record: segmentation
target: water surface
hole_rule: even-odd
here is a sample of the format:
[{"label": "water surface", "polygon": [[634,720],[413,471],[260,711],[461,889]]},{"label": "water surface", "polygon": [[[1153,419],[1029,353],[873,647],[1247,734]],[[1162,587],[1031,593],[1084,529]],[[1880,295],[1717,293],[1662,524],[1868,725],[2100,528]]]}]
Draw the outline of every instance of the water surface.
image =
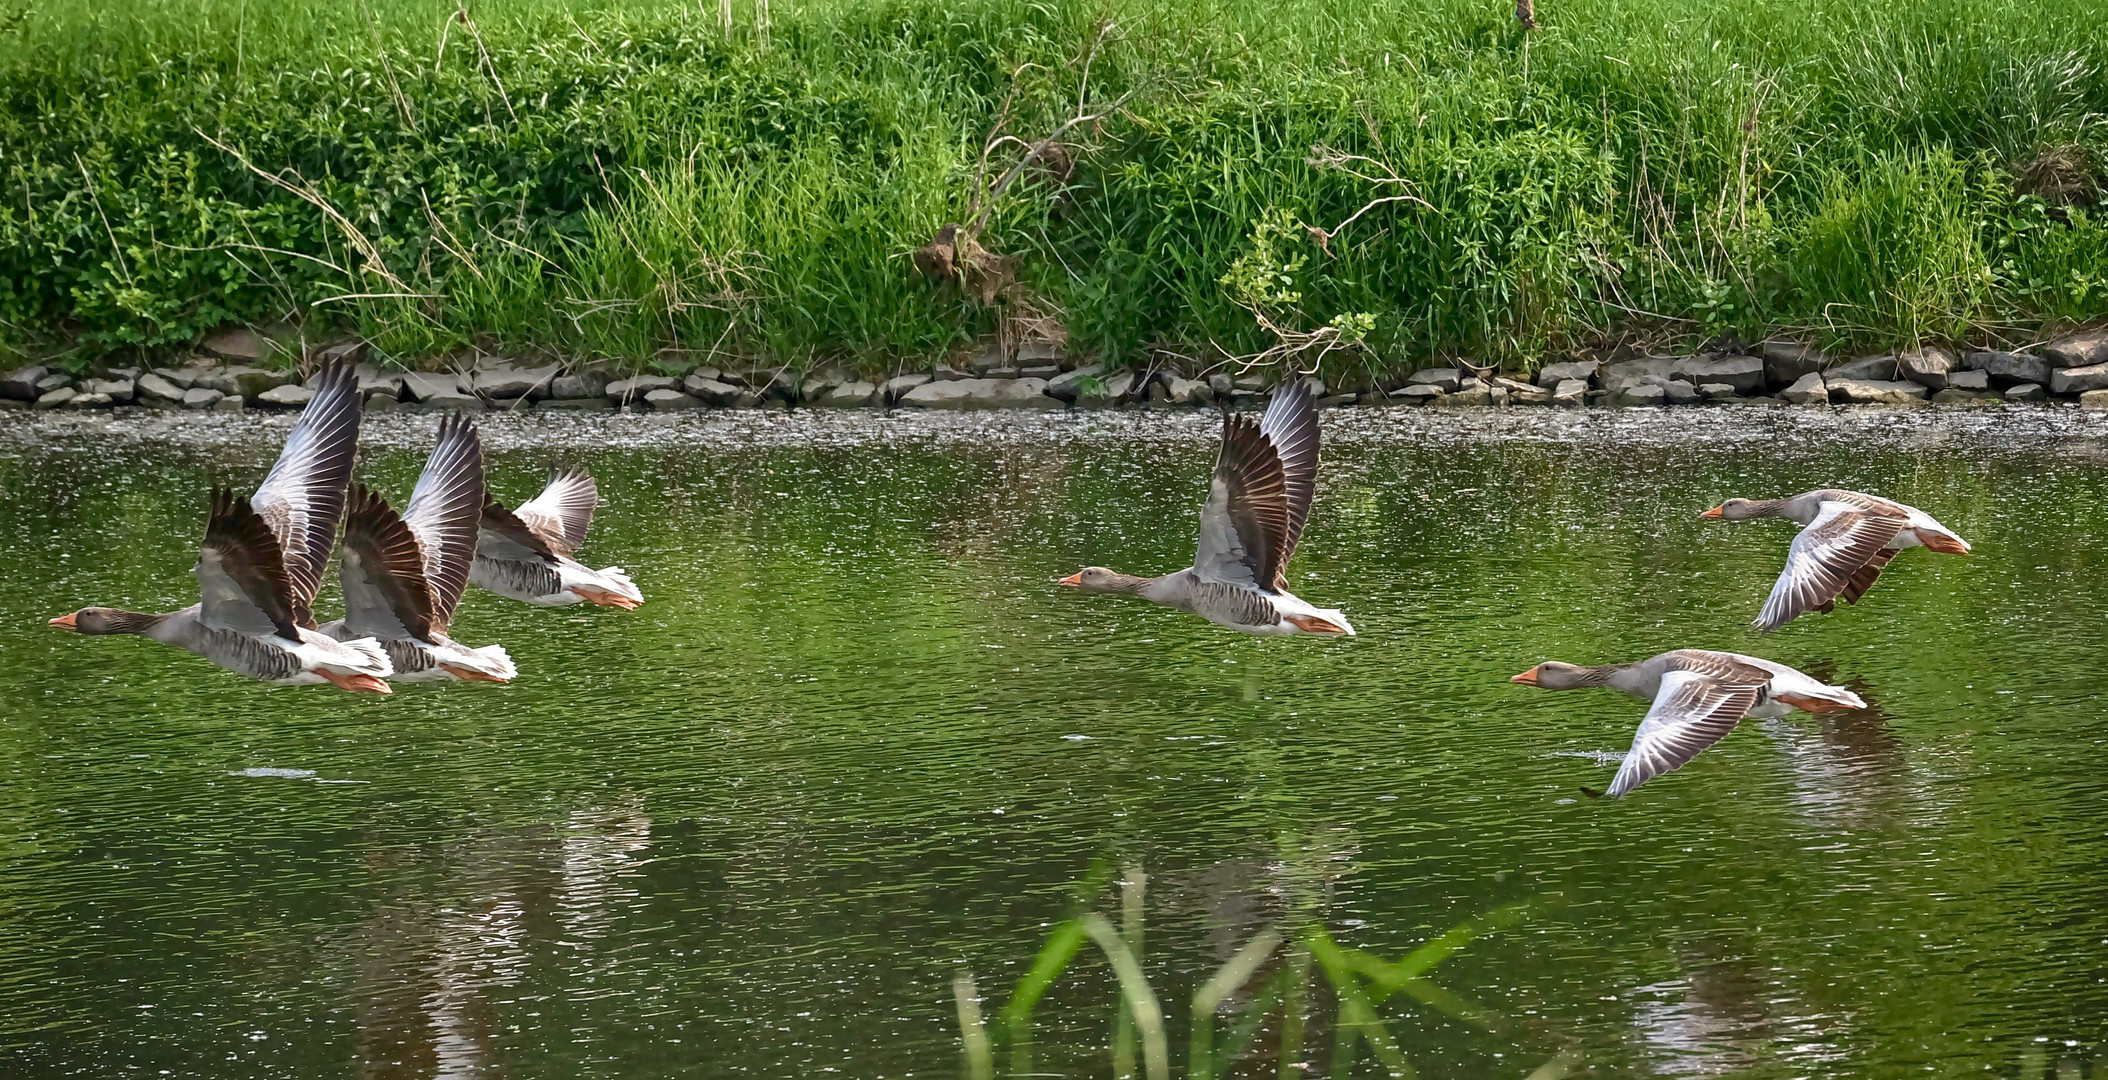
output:
[{"label": "water surface", "polygon": [[[1329,412],[1317,507],[1291,572],[1296,591],[1353,617],[1357,639],[1254,640],[1122,598],[1077,596],[1052,581],[1088,562],[1152,574],[1188,561],[1217,422],[1189,415],[491,417],[494,487],[524,499],[552,461],[590,466],[607,497],[583,557],[628,568],[650,600],[639,612],[534,609],[471,591],[455,636],[507,645],[523,674],[514,685],[403,686],[390,698],[254,685],[146,641],[62,636],[43,620],[92,602],[159,611],[195,600],[190,570],[210,485],[259,480],[289,421],[187,415],[105,419],[0,415],[0,544],[12,556],[0,617],[0,1069],[15,1076],[957,1076],[951,978],[963,963],[999,1005],[1095,859],[1147,868],[1147,973],[1173,1013],[1241,940],[1293,910],[1321,919],[1342,942],[1391,957],[1500,904],[1537,900],[1530,922],[1478,942],[1438,970],[1438,983],[1504,1018],[1489,1032],[1400,998],[1383,1013],[1424,1077],[1518,1076],[1571,1047],[1592,1076],[1890,1076],[2018,1071],[2022,1061],[2097,1060],[2108,1029],[2107,537],[2108,423],[2068,410],[1861,412],[1739,409],[1656,412]],[[1578,794],[1607,781],[1643,707],[1613,692],[1544,693],[1504,681],[1537,661],[1618,662],[1685,645],[1756,652],[1855,688],[1868,712],[1752,723],[1690,766],[1613,805]],[[1745,630],[1782,560],[1791,525],[1702,523],[1694,514],[1725,497],[1783,495],[1831,483],[1919,504],[1977,545],[1972,557],[1900,556],[1865,603],[1758,638]],[[1112,985],[1104,963],[1081,962],[1040,1011],[1037,1072],[1106,1076]],[[362,475],[405,498],[436,421],[370,417]]]}]

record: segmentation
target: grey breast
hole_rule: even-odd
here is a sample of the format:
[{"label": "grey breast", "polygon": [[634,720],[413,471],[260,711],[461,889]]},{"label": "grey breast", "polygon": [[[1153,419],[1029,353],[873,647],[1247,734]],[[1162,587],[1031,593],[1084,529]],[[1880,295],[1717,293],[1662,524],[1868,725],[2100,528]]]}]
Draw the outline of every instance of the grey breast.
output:
[{"label": "grey breast", "polygon": [[549,596],[562,592],[561,575],[557,568],[538,560],[530,561],[487,557],[479,553],[471,565],[470,580],[479,587],[502,594],[519,598]]}]

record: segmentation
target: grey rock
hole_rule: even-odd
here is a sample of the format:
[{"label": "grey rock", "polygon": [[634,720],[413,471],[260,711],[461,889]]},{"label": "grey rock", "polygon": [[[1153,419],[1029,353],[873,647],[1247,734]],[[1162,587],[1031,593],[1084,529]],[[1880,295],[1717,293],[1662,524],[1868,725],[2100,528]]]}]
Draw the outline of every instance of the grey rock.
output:
[{"label": "grey rock", "polygon": [[1755,393],[1765,388],[1767,377],[1764,361],[1757,357],[1747,356],[1711,356],[1703,355],[1678,359],[1671,367],[1670,378],[1695,385],[1712,384],[1724,384],[1733,388],[1736,393]]},{"label": "grey rock", "polygon": [[254,361],[262,358],[265,353],[266,345],[264,338],[254,330],[244,327],[237,327],[211,335],[203,341],[202,347],[213,354],[230,360]]},{"label": "grey rock", "polygon": [[1464,407],[1490,405],[1493,397],[1492,388],[1487,384],[1474,379],[1461,385],[1458,390],[1436,400],[1440,404],[1456,407]]},{"label": "grey rock", "polygon": [[544,411],[596,412],[609,410],[610,406],[605,396],[596,396],[587,397],[563,398],[549,397],[536,403],[536,410]]},{"label": "grey rock", "polygon": [[925,373],[913,373],[896,376],[886,381],[881,388],[886,403],[896,403],[909,392],[932,381],[931,376]]},{"label": "grey rock", "polygon": [[547,399],[576,400],[596,400],[605,403],[605,395],[608,379],[604,373],[588,371],[559,376],[551,380]]},{"label": "grey rock", "polygon": [[1986,391],[1990,389],[1990,380],[1987,372],[1981,370],[1958,369],[1947,372],[1945,389],[1968,391]]},{"label": "grey rock", "polygon": [[1915,382],[1825,377],[1832,401],[1859,404],[1911,404],[1925,401],[1929,395],[1927,388]]},{"label": "grey rock", "polygon": [[759,396],[732,384],[691,374],[683,380],[681,386],[684,392],[706,404],[716,407],[734,407],[742,395]]},{"label": "grey rock", "polygon": [[227,370],[233,378],[236,386],[243,398],[253,400],[260,398],[263,394],[278,387],[297,382],[295,375],[289,371],[279,371],[251,368],[231,368]]},{"label": "grey rock", "polygon": [[186,409],[202,410],[211,408],[226,396],[220,391],[206,387],[194,387],[182,394],[181,403]]},{"label": "grey rock", "polygon": [[1510,403],[1518,405],[1542,405],[1550,403],[1552,394],[1550,389],[1513,379],[1498,377],[1492,381],[1495,387],[1505,391]]},{"label": "grey rock", "polygon": [[2040,384],[2024,383],[2005,388],[2004,397],[2006,401],[2018,403],[2039,403],[2047,400],[2047,393]]},{"label": "grey rock", "polygon": [[1696,386],[1698,397],[1707,401],[1721,401],[1733,399],[1739,395],[1739,391],[1736,386],[1724,383],[1703,383]]},{"label": "grey rock", "polygon": [[647,391],[644,396],[645,403],[653,410],[669,412],[691,410],[699,407],[701,402],[685,393],[672,389],[660,388]]},{"label": "grey rock", "polygon": [[1176,405],[1203,405],[1211,403],[1214,399],[1214,392],[1205,382],[1186,379],[1176,376],[1168,376],[1165,384],[1169,401]]},{"label": "grey rock", "polygon": [[51,374],[48,369],[40,365],[29,365],[12,370],[0,377],[0,398],[26,402],[34,401],[40,395],[36,388],[39,381]]},{"label": "grey rock", "polygon": [[53,390],[72,386],[74,381],[71,376],[64,373],[51,373],[38,380],[35,385],[36,392],[39,397]]},{"label": "grey rock", "polygon": [[2108,327],[2066,336],[2041,347],[2042,354],[2054,367],[2063,368],[2087,367],[2108,364]]},{"label": "grey rock", "polygon": [[0,397],[0,411],[25,411],[31,407],[31,403],[12,398]]},{"label": "grey rock", "polygon": [[1577,378],[1567,378],[1556,384],[1552,393],[1552,404],[1564,407],[1580,407],[1585,404],[1588,387],[1587,381]]},{"label": "grey rock", "polygon": [[303,407],[311,401],[315,395],[315,391],[304,387],[292,385],[283,385],[269,390],[258,396],[258,402],[263,405],[280,408],[296,408]]},{"label": "grey rock", "polygon": [[370,413],[399,411],[401,407],[400,400],[396,395],[382,391],[375,391],[366,395],[363,404],[363,411]]},{"label": "grey rock", "polygon": [[2053,372],[2049,386],[2050,392],[2057,395],[2076,394],[2099,389],[2108,389],[2108,361],[2087,366],[2062,368]]},{"label": "grey rock", "polygon": [[951,409],[1059,408],[1061,403],[1045,393],[1046,381],[1034,379],[989,379],[935,381],[913,389],[900,400],[902,405],[915,408]]},{"label": "grey rock", "polygon": [[440,409],[464,412],[483,412],[486,407],[482,398],[465,392],[441,392],[420,398],[420,403],[430,409]]},{"label": "grey rock", "polygon": [[980,373],[982,377],[993,378],[1019,378],[1022,370],[1014,366],[1003,366],[989,369]]},{"label": "grey rock", "polygon": [[879,396],[879,386],[867,381],[858,380],[843,383],[832,388],[827,395],[814,404],[832,408],[858,408],[874,404]]},{"label": "grey rock", "polygon": [[1009,357],[999,348],[989,348],[966,361],[965,366],[970,372],[987,377],[999,377],[989,375],[993,370],[1013,366]]},{"label": "grey rock", "polygon": [[553,364],[530,368],[520,368],[508,364],[476,370],[473,377],[475,392],[495,400],[538,399],[550,395],[551,385],[560,373],[560,367]]},{"label": "grey rock", "polygon": [[1047,382],[1046,394],[1067,403],[1075,403],[1078,398],[1081,384],[1101,379],[1102,365],[1092,364],[1063,373]]},{"label": "grey rock", "polygon": [[764,399],[757,393],[751,390],[739,392],[729,403],[729,407],[737,409],[752,409],[761,407],[764,403]]},{"label": "grey rock", "polygon": [[2004,388],[2024,383],[2048,384],[2053,369],[2047,360],[2030,355],[1996,351],[1970,352],[1964,360],[1970,368],[1984,373],[1993,387]]},{"label": "grey rock", "polygon": [[1023,366],[1016,369],[1017,377],[1028,378],[1039,378],[1050,381],[1060,376],[1063,372],[1058,365],[1050,364]]},{"label": "grey rock", "polygon": [[1623,406],[1656,406],[1668,403],[1668,381],[1641,383],[1628,381],[1621,384],[1620,388],[1611,393],[1611,404]]},{"label": "grey rock", "polygon": [[344,362],[358,364],[362,366],[368,352],[367,343],[360,341],[331,343],[315,351],[314,358],[321,364]]},{"label": "grey rock", "polygon": [[1953,351],[1940,346],[1928,346],[1899,354],[1897,358],[1898,371],[1901,377],[1918,383],[1933,391],[1948,388],[1950,374],[1962,367],[1961,358]]},{"label": "grey rock", "polygon": [[353,368],[361,393],[369,398],[376,393],[384,393],[400,400],[404,395],[404,377],[402,373],[383,370],[369,363],[360,363]]},{"label": "grey rock", "polygon": [[[1600,384],[1616,404],[1624,391],[1645,384],[1659,385],[1668,381],[1676,360],[1664,357],[1645,357],[1606,365],[1598,371]],[[1647,403],[1654,403],[1654,398]]]},{"label": "grey rock", "polygon": [[78,392],[70,387],[62,386],[38,396],[34,403],[34,407],[39,410],[55,409],[67,405],[74,397],[78,396]]},{"label": "grey rock", "polygon": [[182,368],[160,367],[152,370],[153,374],[182,390],[187,390],[194,387],[196,378],[202,373],[198,368]]},{"label": "grey rock", "polygon": [[144,402],[180,403],[186,393],[186,389],[176,384],[157,372],[149,372],[140,376],[136,383],[137,398]]},{"label": "grey rock", "polygon": [[1570,380],[1580,380],[1585,383],[1593,379],[1601,365],[1594,361],[1573,361],[1546,365],[1537,371],[1536,382],[1539,387],[1556,388],[1560,383]]},{"label": "grey rock", "polygon": [[1802,375],[1779,395],[1788,403],[1797,404],[1827,404],[1829,400],[1829,392],[1823,376],[1818,372],[1811,371]]},{"label": "grey rock", "polygon": [[79,388],[84,395],[103,395],[115,404],[130,404],[135,398],[135,382],[130,378],[120,378],[98,379],[90,378],[82,381]]},{"label": "grey rock", "polygon": [[406,372],[401,377],[402,396],[412,401],[423,402],[437,396],[461,396],[463,392],[460,379],[451,372]]},{"label": "grey rock", "polygon": [[1020,366],[1052,364],[1060,366],[1066,357],[1062,346],[1045,340],[1029,340],[1019,344],[1014,359]]},{"label": "grey rock", "polygon": [[631,377],[610,382],[605,386],[604,397],[612,404],[618,405],[640,403],[653,390],[679,390],[683,381],[669,376],[651,375],[636,375]]},{"label": "grey rock", "polygon": [[2079,397],[2079,404],[2082,409],[2093,411],[2108,411],[2108,389],[2099,389],[2083,392]]},{"label": "grey rock", "polygon": [[1079,407],[1096,408],[1111,407],[1127,403],[1135,394],[1135,375],[1131,372],[1118,372],[1101,379],[1095,387],[1081,390],[1075,402]]},{"label": "grey rock", "polygon": [[1432,386],[1446,393],[1456,393],[1468,377],[1476,381],[1474,377],[1468,376],[1453,367],[1423,369],[1412,373],[1405,381],[1404,386]]},{"label": "grey rock", "polygon": [[1950,387],[1933,393],[1929,400],[1936,404],[1977,403],[1999,400],[2000,395],[1986,391],[1973,391]]},{"label": "grey rock", "polygon": [[1861,358],[1825,370],[1823,374],[1828,381],[1895,381],[1897,377],[1897,358],[1893,355],[1881,355]]},{"label": "grey rock", "polygon": [[1264,376],[1256,375],[1245,375],[1233,379],[1233,392],[1258,393],[1267,389],[1269,382]]},{"label": "grey rock", "polygon": [[1217,372],[1208,375],[1206,381],[1212,392],[1219,398],[1228,398],[1234,390],[1232,378],[1227,373]]},{"label": "grey rock", "polygon": [[108,394],[93,392],[75,392],[71,398],[64,402],[65,407],[71,409],[108,409],[115,403],[113,398]]},{"label": "grey rock", "polygon": [[1701,397],[1698,387],[1693,383],[1681,380],[1673,379],[1660,385],[1664,393],[1666,402],[1670,404],[1693,404],[1699,401]]},{"label": "grey rock", "polygon": [[1449,392],[1437,385],[1429,384],[1407,385],[1391,394],[1392,400],[1409,404],[1427,404],[1439,401],[1447,397]]},{"label": "grey rock", "polygon": [[211,411],[226,413],[239,413],[245,411],[245,401],[240,395],[223,395],[210,405]]},{"label": "grey rock", "polygon": [[953,368],[946,364],[937,364],[932,369],[930,373],[932,381],[959,381],[974,377],[968,372],[963,372]]},{"label": "grey rock", "polygon": [[1769,382],[1774,386],[1787,386],[1798,383],[1804,376],[1823,370],[1829,363],[1828,357],[1819,349],[1795,342],[1769,341],[1759,346],[1759,353],[1764,362]]},{"label": "grey rock", "polygon": [[1336,408],[1356,404],[1357,395],[1351,393],[1331,394],[1313,401],[1313,405],[1318,408]]}]

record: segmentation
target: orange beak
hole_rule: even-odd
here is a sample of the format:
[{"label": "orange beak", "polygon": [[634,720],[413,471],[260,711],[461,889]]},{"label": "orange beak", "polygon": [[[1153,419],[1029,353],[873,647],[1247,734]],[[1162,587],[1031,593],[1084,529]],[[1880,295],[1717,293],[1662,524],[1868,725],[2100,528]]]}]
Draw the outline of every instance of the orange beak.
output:
[{"label": "orange beak", "polygon": [[1509,681],[1513,683],[1535,686],[1539,685],[1538,674],[1538,668],[1534,667],[1529,670],[1511,677]]},{"label": "orange beak", "polygon": [[1073,587],[1080,587],[1081,583],[1081,572],[1059,579],[1058,584]]},{"label": "orange beak", "polygon": [[1723,516],[1723,510],[1722,506],[1716,506],[1701,513],[1699,516],[1704,519],[1721,519]]},{"label": "orange beak", "polygon": [[48,620],[48,625],[70,632],[78,632],[77,622],[77,613],[71,613]]}]

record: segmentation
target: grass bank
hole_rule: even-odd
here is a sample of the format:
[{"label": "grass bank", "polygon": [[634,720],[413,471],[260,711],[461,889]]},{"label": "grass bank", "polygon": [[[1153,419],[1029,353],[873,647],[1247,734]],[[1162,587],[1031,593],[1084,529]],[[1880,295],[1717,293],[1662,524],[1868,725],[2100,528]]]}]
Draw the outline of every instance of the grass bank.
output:
[{"label": "grass bank", "polygon": [[[1835,348],[1933,340],[2017,340],[2108,313],[2108,227],[2084,206],[2108,157],[2108,26],[2086,0],[1549,0],[1526,36],[1504,0],[1143,0],[1114,7],[1073,0],[726,0],[730,7],[640,0],[488,0],[465,9],[432,0],[112,0],[28,8],[0,17],[0,317],[9,346],[76,357],[180,350],[225,323],[302,324],[310,336],[352,331],[407,359],[470,348],[651,361],[668,350],[884,367],[1051,317],[1078,350],[1130,362],[1159,347],[1198,357],[1349,339],[1388,365],[1444,354],[1525,363],[1624,335],[1808,334]],[[1120,108],[1072,128],[990,205],[980,239],[1012,280],[935,288],[910,257],[1043,135],[1117,102]]]}]

